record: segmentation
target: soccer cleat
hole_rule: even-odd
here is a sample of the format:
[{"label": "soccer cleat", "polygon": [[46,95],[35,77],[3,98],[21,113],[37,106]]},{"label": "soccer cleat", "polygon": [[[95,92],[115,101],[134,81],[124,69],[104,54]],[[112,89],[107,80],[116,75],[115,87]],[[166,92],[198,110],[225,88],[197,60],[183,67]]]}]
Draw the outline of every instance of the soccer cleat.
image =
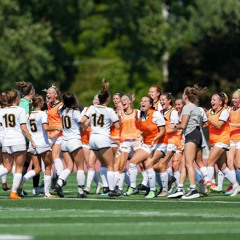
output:
[{"label": "soccer cleat", "polygon": [[78,198],[87,198],[87,194],[84,192],[82,194],[78,192],[77,197]]},{"label": "soccer cleat", "polygon": [[127,196],[133,195],[136,188],[129,187],[127,191],[122,195]]},{"label": "soccer cleat", "polygon": [[2,184],[2,188],[5,192],[6,191],[10,190],[10,188],[7,183],[7,182],[3,183]]},{"label": "soccer cleat", "polygon": [[100,181],[97,185],[95,193],[98,194],[100,194],[103,187],[103,185]]},{"label": "soccer cleat", "polygon": [[199,184],[199,192],[203,194],[204,196],[208,196],[209,194],[207,186],[205,185],[201,182]]},{"label": "soccer cleat", "polygon": [[200,197],[200,195],[197,189],[193,189],[191,190],[186,194],[182,196],[182,199],[186,200],[189,199],[194,199]]},{"label": "soccer cleat", "polygon": [[155,196],[155,191],[151,190],[150,190],[148,194],[145,198],[147,199],[151,199],[155,197],[156,195]]},{"label": "soccer cleat", "polygon": [[173,175],[170,180],[168,182],[168,190],[167,188],[168,192],[171,188],[173,183],[176,182],[176,179]]},{"label": "soccer cleat", "polygon": [[44,198],[56,198],[56,196],[49,193],[48,194],[44,194]]},{"label": "soccer cleat", "polygon": [[217,184],[212,182],[211,185],[211,190],[212,190],[218,186]]},{"label": "soccer cleat", "polygon": [[137,188],[139,191],[146,191],[147,189],[147,187],[143,184],[142,183],[138,185]]},{"label": "soccer cleat", "polygon": [[150,192],[150,188],[148,187],[146,187],[146,192],[145,190],[144,196],[147,196],[149,193]]},{"label": "soccer cleat", "polygon": [[108,196],[111,197],[118,197],[122,195],[122,190],[118,189],[114,189],[116,190],[110,191],[108,192]]},{"label": "soccer cleat", "polygon": [[184,195],[184,191],[183,188],[178,188],[174,191],[176,192],[171,193],[173,194],[168,195],[168,198],[179,198],[183,196]]},{"label": "soccer cleat", "polygon": [[11,191],[10,196],[9,198],[13,200],[21,199],[21,198],[16,192],[12,192]]},{"label": "soccer cleat", "polygon": [[58,176],[57,176],[53,178],[52,177],[51,188],[51,189],[55,189],[56,183],[57,185]]},{"label": "soccer cleat", "polygon": [[90,188],[86,186],[84,189],[84,192],[87,194],[91,193],[90,192]]},{"label": "soccer cleat", "polygon": [[229,196],[233,197],[237,196],[240,191],[240,187],[238,186],[233,188],[233,193]]},{"label": "soccer cleat", "polygon": [[58,184],[55,185],[55,189],[56,191],[58,196],[62,198],[64,197],[63,190],[62,192],[62,187]]},{"label": "soccer cleat", "polygon": [[33,188],[32,193],[34,195],[44,194],[44,189],[39,187],[35,187],[37,188]]},{"label": "soccer cleat", "polygon": [[226,193],[232,190],[233,188],[233,186],[231,185],[225,190],[225,194]]},{"label": "soccer cleat", "polygon": [[167,197],[168,196],[168,192],[167,188],[163,188],[161,192],[156,196],[161,197]]},{"label": "soccer cleat", "polygon": [[108,195],[109,190],[110,192],[109,187],[103,187],[102,191],[101,196],[104,196]]},{"label": "soccer cleat", "polygon": [[215,188],[211,188],[212,191],[214,192],[218,192],[218,193],[222,192],[222,186],[216,186]]}]

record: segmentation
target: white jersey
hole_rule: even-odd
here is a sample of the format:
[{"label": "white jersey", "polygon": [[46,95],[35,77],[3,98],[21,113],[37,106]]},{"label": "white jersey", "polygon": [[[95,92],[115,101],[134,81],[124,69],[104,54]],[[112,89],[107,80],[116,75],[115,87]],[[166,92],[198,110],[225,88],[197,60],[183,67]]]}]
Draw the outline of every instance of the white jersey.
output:
[{"label": "white jersey", "polygon": [[44,124],[48,124],[48,117],[46,112],[45,111],[37,110],[33,110],[35,111],[31,111],[31,113],[28,117],[28,119],[27,126],[29,131],[36,146],[44,146],[49,145],[48,135],[46,131],[44,130],[43,125]]},{"label": "white jersey", "polygon": [[59,110],[59,115],[61,116],[62,120],[62,126],[63,140],[76,139],[81,139],[80,128],[81,115],[80,110],[76,110],[70,109],[67,108],[62,111],[61,112],[61,107]]},{"label": "white jersey", "polygon": [[114,110],[105,106],[101,105],[93,105],[89,107],[85,114],[86,117],[90,118],[91,130],[91,134],[99,134],[104,135],[110,137],[110,128],[111,124],[119,121],[119,119]]},{"label": "white jersey", "polygon": [[22,124],[26,124],[27,120],[25,109],[21,108],[17,106],[9,106],[11,107],[7,107],[0,109],[0,121],[2,125],[4,135],[3,146],[9,146],[25,144],[25,138],[22,132],[20,125]]}]

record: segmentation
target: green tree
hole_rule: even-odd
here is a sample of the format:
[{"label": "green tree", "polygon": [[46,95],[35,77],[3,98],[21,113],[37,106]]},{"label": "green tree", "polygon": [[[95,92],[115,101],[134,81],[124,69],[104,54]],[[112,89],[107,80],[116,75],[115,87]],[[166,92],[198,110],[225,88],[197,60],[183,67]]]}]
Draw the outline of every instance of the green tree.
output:
[{"label": "green tree", "polygon": [[47,48],[52,40],[49,34],[50,32],[50,26],[45,22],[40,22],[34,23],[31,13],[27,11],[23,13],[21,10],[17,0],[2,0],[0,3],[0,57],[0,72],[1,90],[3,90],[15,87],[15,82],[23,80],[34,82],[34,85],[38,87],[43,86],[46,74],[53,72],[55,68],[52,63],[53,57],[49,52]]}]

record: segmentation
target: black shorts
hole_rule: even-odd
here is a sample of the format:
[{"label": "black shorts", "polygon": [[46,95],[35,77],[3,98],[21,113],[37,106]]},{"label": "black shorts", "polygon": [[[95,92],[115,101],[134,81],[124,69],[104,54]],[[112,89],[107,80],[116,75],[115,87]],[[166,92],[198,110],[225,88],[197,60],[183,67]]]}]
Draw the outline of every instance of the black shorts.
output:
[{"label": "black shorts", "polygon": [[192,142],[196,144],[198,148],[202,148],[202,133],[200,132],[200,128],[198,127],[196,127],[193,131],[185,136],[185,143]]}]

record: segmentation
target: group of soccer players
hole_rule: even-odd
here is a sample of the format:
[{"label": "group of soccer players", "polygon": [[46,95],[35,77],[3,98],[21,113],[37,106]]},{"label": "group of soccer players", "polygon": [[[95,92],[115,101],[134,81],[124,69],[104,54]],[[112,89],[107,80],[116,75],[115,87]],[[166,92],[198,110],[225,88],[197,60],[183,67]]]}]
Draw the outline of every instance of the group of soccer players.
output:
[{"label": "group of soccer players", "polygon": [[[8,173],[13,172],[13,180],[10,195],[10,199],[19,199],[26,194],[24,190],[24,183],[33,177],[33,194],[42,194],[47,198],[57,197],[50,193],[51,184],[59,197],[64,197],[63,187],[66,183],[68,177],[76,166],[77,172],[77,198],[86,198],[91,191],[92,181],[96,182],[96,194],[102,193],[111,197],[126,196],[143,192],[146,199],[160,197],[189,199],[198,198],[201,193],[206,196],[212,191],[221,192],[224,177],[228,180],[230,185],[225,194],[236,196],[240,190],[239,186],[240,174],[240,89],[236,90],[232,95],[232,106],[228,105],[228,96],[224,93],[216,93],[211,96],[211,109],[207,111],[198,106],[198,96],[206,90],[195,86],[185,88],[181,98],[174,100],[172,94],[168,92],[162,92],[158,86],[151,86],[145,96],[141,98],[139,110],[133,108],[134,96],[118,92],[113,95],[114,108],[107,107],[112,98],[109,89],[109,83],[102,80],[102,90],[94,97],[93,105],[85,108],[81,111],[74,93],[67,92],[62,95],[60,91],[54,84],[46,90],[46,98],[36,93],[33,85],[28,82],[22,82],[16,83],[21,91],[13,90],[2,92],[0,96],[0,144],[1,148],[0,175],[4,191],[10,190],[6,180]],[[203,161],[203,150],[211,146],[207,161]],[[207,127],[209,132],[209,143],[206,142],[202,129]],[[187,175],[190,183],[189,191],[185,194],[184,185]],[[94,165],[99,160],[101,164],[100,170],[101,182]],[[44,179],[41,187],[39,183],[40,171],[44,172]],[[140,170],[142,175],[142,182],[137,185],[137,175]],[[218,175],[218,185],[215,184],[216,168]],[[84,171],[84,161],[88,170],[86,174]],[[43,109],[46,100],[47,110]],[[33,167],[28,169],[31,161]],[[124,192],[124,181],[127,188]]]}]

